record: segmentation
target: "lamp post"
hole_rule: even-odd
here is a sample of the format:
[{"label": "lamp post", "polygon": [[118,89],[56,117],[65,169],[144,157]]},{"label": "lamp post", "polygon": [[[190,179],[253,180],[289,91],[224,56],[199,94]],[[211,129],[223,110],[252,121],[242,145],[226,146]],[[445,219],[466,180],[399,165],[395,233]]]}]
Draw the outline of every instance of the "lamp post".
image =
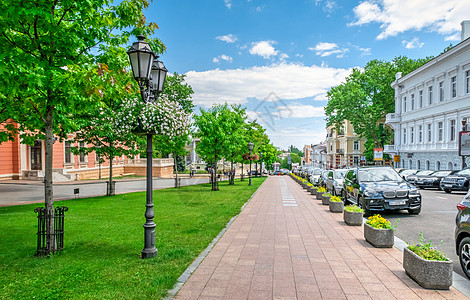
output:
[{"label": "lamp post", "polygon": [[263,154],[264,153],[260,152],[260,177],[263,177],[263,167],[262,158]]},{"label": "lamp post", "polygon": [[253,185],[252,184],[251,177],[251,169],[252,157],[251,157],[254,144],[251,142],[249,142],[248,145],[248,147],[250,155],[250,163],[249,180],[249,186]]},{"label": "lamp post", "polygon": [[[134,42],[130,49],[126,52],[128,53],[134,78],[138,82],[143,102],[156,102],[159,93],[163,90],[163,86],[166,78],[167,70],[161,61],[158,60],[158,55],[152,52],[150,45],[146,42],[144,35],[138,35],[138,42]],[[144,229],[144,248],[142,251],[142,259],[154,257],[159,253],[155,247],[155,229],[156,225],[154,222],[152,175],[152,143],[153,133],[146,133],[147,139],[147,164],[146,197],[146,209],[145,213],[146,223],[143,225]]]},{"label": "lamp post", "polygon": [[[462,170],[466,168],[467,167],[466,164],[465,156],[463,154],[462,157]],[[462,132],[465,132],[466,130],[466,120],[462,120]],[[459,147],[462,147],[460,144]]]}]

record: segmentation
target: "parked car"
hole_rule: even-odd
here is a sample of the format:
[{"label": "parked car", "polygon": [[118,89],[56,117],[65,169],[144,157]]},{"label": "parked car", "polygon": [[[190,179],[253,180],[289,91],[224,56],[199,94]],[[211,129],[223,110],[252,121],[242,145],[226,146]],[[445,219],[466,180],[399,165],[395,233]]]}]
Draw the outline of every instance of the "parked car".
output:
[{"label": "parked car", "polygon": [[280,175],[284,175],[283,172],[279,171],[274,171],[270,174],[272,175],[279,176]]},{"label": "parked car", "polygon": [[458,212],[456,218],[455,243],[456,241],[456,251],[459,258],[462,269],[466,276],[470,279],[470,190],[457,206]]},{"label": "parked car", "polygon": [[326,179],[326,187],[329,192],[334,195],[342,195],[344,177],[348,170],[349,169],[335,169],[329,171],[328,176]]},{"label": "parked car", "polygon": [[431,188],[436,188],[440,190],[441,190],[440,183],[443,177],[448,176],[453,174],[458,171],[447,170],[443,170],[441,171],[437,171],[433,173],[430,175],[422,176],[418,176],[418,177],[415,182],[415,186],[419,187],[420,189]]},{"label": "parked car", "polygon": [[446,193],[450,193],[453,191],[467,191],[469,188],[470,173],[470,169],[464,169],[460,171],[459,171],[454,174],[445,177],[441,179],[440,185],[441,189],[445,191]]},{"label": "parked car", "polygon": [[288,169],[280,169],[280,173],[281,171],[282,175],[286,175],[291,173],[290,172]]},{"label": "parked car", "polygon": [[418,171],[418,172],[412,175],[407,176],[406,180],[410,183],[413,184],[415,184],[416,180],[419,176],[425,176],[433,174],[436,171],[432,170],[421,170],[423,171]]},{"label": "parked car", "polygon": [[419,214],[421,210],[421,195],[419,189],[407,182],[403,180],[393,168],[387,167],[361,167],[350,169],[346,174],[343,185],[343,199],[347,202],[356,204],[364,209],[365,216],[369,216],[373,213],[381,212],[387,210],[407,210],[412,214]]},{"label": "parked car", "polygon": [[309,177],[309,180],[313,185],[318,186],[319,184],[319,180],[322,173],[322,170],[320,169],[313,169],[312,173]]},{"label": "parked car", "polygon": [[322,172],[320,176],[318,185],[324,187],[326,187],[326,181],[329,171],[330,170],[322,170]]},{"label": "parked car", "polygon": [[402,170],[399,174],[404,180],[407,180],[408,176],[416,174],[418,171],[419,170],[411,169],[404,169],[406,170]]}]

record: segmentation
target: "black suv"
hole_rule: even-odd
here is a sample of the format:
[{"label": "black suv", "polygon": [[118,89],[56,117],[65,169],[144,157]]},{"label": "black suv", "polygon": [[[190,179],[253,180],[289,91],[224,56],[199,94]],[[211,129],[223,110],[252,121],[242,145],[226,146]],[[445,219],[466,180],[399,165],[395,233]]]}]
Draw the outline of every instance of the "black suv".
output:
[{"label": "black suv", "polygon": [[458,212],[456,218],[456,228],[455,235],[456,249],[463,271],[470,280],[470,192],[468,192],[461,202],[457,206]]},{"label": "black suv", "polygon": [[345,202],[349,202],[356,204],[364,209],[364,215],[368,216],[374,213],[387,210],[408,210],[409,213],[415,214],[419,214],[421,210],[421,196],[420,192],[417,188],[403,180],[393,168],[387,167],[364,167],[351,169],[346,174],[343,185],[343,198]]},{"label": "black suv", "polygon": [[445,191],[446,193],[450,193],[453,191],[467,191],[469,188],[470,173],[470,169],[464,169],[452,175],[444,177],[441,181],[440,184],[441,189]]},{"label": "black suv", "polygon": [[437,171],[433,173],[430,175],[417,176],[416,180],[415,180],[414,184],[421,189],[428,188],[436,188],[440,190],[441,189],[440,184],[441,180],[445,177],[453,174],[458,171],[446,170],[440,170],[442,171]]}]

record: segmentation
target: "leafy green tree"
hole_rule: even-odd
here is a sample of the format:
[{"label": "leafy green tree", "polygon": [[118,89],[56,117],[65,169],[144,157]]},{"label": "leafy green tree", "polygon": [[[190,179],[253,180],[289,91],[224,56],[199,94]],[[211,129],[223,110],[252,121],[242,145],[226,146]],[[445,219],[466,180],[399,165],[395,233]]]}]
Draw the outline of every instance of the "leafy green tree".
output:
[{"label": "leafy green tree", "polygon": [[303,157],[303,152],[294,146],[292,144],[290,147],[289,145],[288,152],[290,153],[294,153],[301,157]]},{"label": "leafy green tree", "polygon": [[[188,151],[184,147],[190,142],[189,137],[189,130],[187,134],[179,135],[173,135],[169,136],[165,135],[158,135],[154,137],[155,145],[156,150],[164,157],[169,157],[170,154],[174,159],[174,170],[176,175],[175,180],[175,188],[179,188],[178,171],[180,171],[178,164],[182,157],[186,156]],[[161,95],[166,96],[168,100],[179,104],[182,110],[189,115],[193,113],[194,105],[192,101],[192,94],[194,93],[192,87],[188,84],[184,82],[185,76],[175,73],[172,75],[168,75]]]},{"label": "leafy green tree", "polygon": [[[291,158],[291,162],[292,164],[297,163],[301,164],[300,163],[301,161],[301,157],[296,153],[292,153],[290,154]],[[280,168],[289,169],[290,169],[291,166],[288,163],[288,162],[287,158],[285,158],[281,161],[281,165]]]},{"label": "leafy green tree", "polygon": [[[109,161],[109,178],[107,190],[107,195],[112,196],[115,194],[113,181],[113,162],[114,158],[124,155],[131,157],[139,153],[139,142],[143,145],[143,141],[130,132],[120,132],[116,126],[117,122],[116,119],[120,112],[123,106],[123,100],[132,95],[132,90],[128,88],[132,85],[133,79],[123,66],[114,66],[114,70],[111,70],[106,63],[100,63],[95,67],[91,68],[88,85],[88,90],[91,91],[90,98],[100,104],[84,112],[86,114],[74,116],[76,121],[80,122],[79,127],[82,129],[75,134],[74,140],[79,146],[82,142],[89,146],[85,148],[75,147],[71,148],[72,152],[77,155],[82,152],[86,155],[93,152],[101,159],[106,157]],[[121,51],[121,55],[125,55],[125,51]]]},{"label": "leafy green tree", "polygon": [[[101,45],[116,45],[127,44],[129,36],[139,33],[150,35],[156,28],[156,24],[147,24],[142,12],[149,4],[147,0],[122,0],[116,6],[105,0],[67,0],[47,1],[26,0],[22,1],[0,1],[0,42],[1,46],[0,57],[2,64],[0,71],[1,98],[3,116],[0,120],[10,119],[18,124],[17,130],[21,133],[22,143],[32,144],[36,139],[45,140],[45,177],[44,181],[45,207],[50,221],[47,230],[47,253],[53,253],[57,249],[54,231],[53,187],[52,182],[53,136],[57,135],[62,139],[66,138],[66,134],[79,129],[72,116],[78,112],[94,108],[96,104],[88,96],[84,87],[88,78],[79,76],[83,67],[96,64],[96,55],[102,50]],[[164,46],[158,40],[150,42],[154,51],[161,52]],[[131,32],[127,28],[135,28]]]},{"label": "leafy green tree", "polygon": [[373,142],[375,147],[381,147],[390,140],[391,135],[389,131],[384,131],[380,124],[382,124],[387,113],[394,112],[394,91],[391,87],[391,83],[395,80],[395,73],[400,72],[406,74],[417,68],[428,61],[430,58],[413,60],[406,57],[396,57],[392,62],[388,62],[379,60],[373,60],[367,63],[363,69],[354,69],[351,74],[347,77],[345,82],[333,88],[327,93],[328,101],[325,111],[328,126],[334,125],[339,129],[346,119],[352,123],[355,132],[368,140]]},{"label": "leafy green tree", "polygon": [[198,152],[202,159],[209,163],[212,163],[212,171],[211,173],[212,191],[218,191],[217,172],[217,162],[228,155],[232,152],[232,143],[234,140],[233,133],[238,130],[239,116],[237,112],[243,110],[238,106],[230,106],[226,103],[222,105],[213,105],[209,110],[201,109],[199,115],[194,116],[196,128],[196,136],[200,138],[200,143],[198,146]]}]

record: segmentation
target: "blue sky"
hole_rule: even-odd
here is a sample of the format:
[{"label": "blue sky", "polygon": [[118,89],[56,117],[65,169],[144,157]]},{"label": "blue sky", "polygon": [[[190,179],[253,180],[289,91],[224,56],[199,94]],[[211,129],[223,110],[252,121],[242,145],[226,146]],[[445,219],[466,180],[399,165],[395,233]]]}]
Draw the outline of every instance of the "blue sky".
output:
[{"label": "blue sky", "polygon": [[187,74],[187,82],[191,84],[195,92],[193,99],[196,105],[207,108],[216,103],[230,103],[241,104],[247,108],[250,118],[257,119],[265,128],[275,146],[286,148],[292,144],[300,148],[307,144],[318,143],[324,139],[326,134],[323,108],[326,104],[326,92],[333,86],[340,84],[354,67],[362,67],[371,59],[391,60],[396,56],[403,55],[413,58],[437,55],[451,43],[455,45],[460,41],[460,21],[470,19],[470,0],[370,0],[362,1],[342,0],[279,0],[273,1],[251,0],[154,0],[145,14],[148,21],[157,23],[159,27],[156,34],[167,47],[167,52],[160,57],[169,71]]}]

